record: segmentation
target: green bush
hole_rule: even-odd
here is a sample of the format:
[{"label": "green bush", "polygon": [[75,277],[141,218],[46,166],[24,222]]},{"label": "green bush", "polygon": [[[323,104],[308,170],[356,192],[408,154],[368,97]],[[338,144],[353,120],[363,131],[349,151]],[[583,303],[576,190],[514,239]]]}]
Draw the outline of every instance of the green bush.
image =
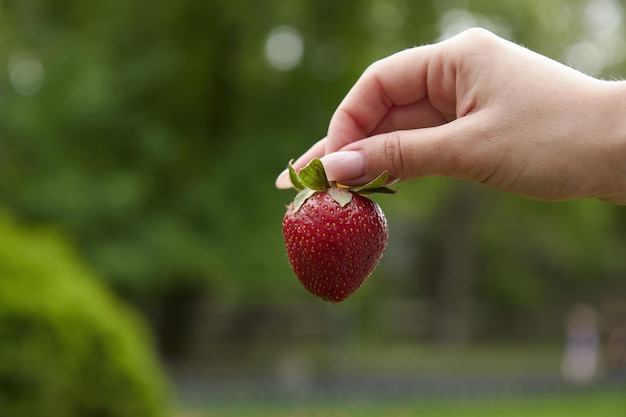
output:
[{"label": "green bush", "polygon": [[163,416],[168,414],[169,402],[167,387],[154,353],[151,349],[142,322],[102,287],[89,270],[81,264],[69,245],[55,231],[44,229],[25,229],[12,222],[7,215],[0,211],[0,415],[19,417],[37,416],[56,417],[122,417]]}]

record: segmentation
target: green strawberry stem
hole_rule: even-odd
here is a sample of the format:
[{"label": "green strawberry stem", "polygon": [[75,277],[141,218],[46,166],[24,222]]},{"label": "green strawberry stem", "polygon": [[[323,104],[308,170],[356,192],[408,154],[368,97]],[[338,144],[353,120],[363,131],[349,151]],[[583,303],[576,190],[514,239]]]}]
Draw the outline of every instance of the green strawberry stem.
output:
[{"label": "green strawberry stem", "polygon": [[293,160],[289,162],[288,167],[290,178],[293,186],[299,191],[294,200],[294,208],[297,212],[307,199],[317,192],[327,191],[335,201],[343,207],[351,201],[353,192],[363,195],[369,195],[375,193],[381,193],[392,194],[397,191],[384,186],[388,180],[388,172],[385,171],[372,181],[362,186],[348,187],[339,185],[335,182],[329,183],[322,163],[319,158],[315,158],[297,173],[292,164]]}]

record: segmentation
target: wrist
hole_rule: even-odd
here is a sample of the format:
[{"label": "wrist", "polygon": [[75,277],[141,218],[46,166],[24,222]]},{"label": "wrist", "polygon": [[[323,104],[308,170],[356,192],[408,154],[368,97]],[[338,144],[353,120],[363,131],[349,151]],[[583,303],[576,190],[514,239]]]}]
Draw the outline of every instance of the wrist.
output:
[{"label": "wrist", "polygon": [[603,200],[609,202],[620,204],[626,204],[626,159],[626,81],[601,81],[600,96],[603,119],[601,125],[603,138],[597,138],[606,144],[606,168],[609,174],[605,195],[599,197]]}]

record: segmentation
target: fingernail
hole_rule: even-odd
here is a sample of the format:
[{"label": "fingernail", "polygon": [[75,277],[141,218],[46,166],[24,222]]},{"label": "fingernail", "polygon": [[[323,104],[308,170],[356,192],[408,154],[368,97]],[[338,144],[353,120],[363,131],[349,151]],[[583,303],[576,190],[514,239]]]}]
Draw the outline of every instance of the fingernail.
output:
[{"label": "fingernail", "polygon": [[321,160],[325,168],[328,179],[332,181],[348,181],[359,178],[364,175],[364,161],[362,153],[357,151],[340,151],[323,156]]},{"label": "fingernail", "polygon": [[292,187],[291,181],[289,177],[289,173],[287,168],[280,173],[276,179],[275,184],[276,188],[281,189],[287,189]]}]

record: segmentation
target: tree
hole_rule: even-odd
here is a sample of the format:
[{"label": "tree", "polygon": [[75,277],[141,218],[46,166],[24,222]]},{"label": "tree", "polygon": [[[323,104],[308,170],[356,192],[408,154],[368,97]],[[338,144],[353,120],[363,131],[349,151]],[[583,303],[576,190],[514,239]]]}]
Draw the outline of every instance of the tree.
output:
[{"label": "tree", "polygon": [[[148,10],[143,2],[114,0],[85,3],[75,0],[17,2],[9,0],[0,5],[0,55],[9,66],[0,66],[0,77],[5,80],[0,91],[1,192],[7,204],[31,222],[57,222],[76,238],[83,254],[113,288],[163,317],[176,318],[168,327],[177,330],[197,297],[249,299],[304,296],[286,261],[279,227],[284,205],[292,196],[272,189],[274,177],[287,162],[324,134],[334,107],[369,63],[406,47],[435,41],[470,25],[481,25],[557,59],[580,58],[579,36],[590,36],[588,44],[605,54],[603,72],[609,74],[625,67],[608,53],[619,45],[591,36],[596,20],[618,3],[579,0],[574,2],[475,2],[465,8],[449,2],[378,0],[368,1],[269,1],[260,10],[241,0],[157,2]],[[395,212],[421,223],[414,234],[421,238],[425,229],[438,256],[404,276],[407,282],[421,275],[445,288],[464,282],[463,302],[478,298],[491,308],[506,309],[499,300],[505,299],[503,282],[518,283],[507,289],[537,300],[562,288],[559,280],[501,280],[501,274],[529,276],[539,271],[563,270],[574,275],[583,264],[587,275],[616,275],[625,268],[618,260],[609,274],[602,260],[585,249],[603,239],[623,248],[620,232],[603,226],[596,236],[587,203],[566,205],[568,226],[558,228],[562,236],[548,249],[536,229],[504,218],[498,223],[482,214],[514,205],[520,216],[536,216],[543,224],[561,217],[542,206],[513,203],[510,197],[492,195],[470,214],[462,209],[476,197],[449,180],[430,184],[421,179],[417,187],[403,185],[397,198],[385,200],[391,223]],[[289,70],[273,68],[266,60],[266,42],[273,29],[288,27],[303,51]],[[621,223],[619,211],[597,209],[604,225]],[[504,242],[512,244],[506,256],[494,255],[494,247]],[[411,286],[413,296],[422,297],[428,293],[422,284]],[[456,242],[454,222],[469,233]],[[511,235],[531,246],[517,247],[509,241]],[[420,190],[453,199],[434,200]],[[455,259],[468,264],[458,275]],[[444,311],[446,289],[436,310]],[[565,23],[554,23],[553,13],[559,13]],[[519,302],[517,314],[533,303]],[[426,208],[413,208],[426,199],[431,200]],[[620,26],[606,25],[618,35]],[[430,223],[437,216],[451,220]],[[592,240],[576,239],[581,234]]]}]

